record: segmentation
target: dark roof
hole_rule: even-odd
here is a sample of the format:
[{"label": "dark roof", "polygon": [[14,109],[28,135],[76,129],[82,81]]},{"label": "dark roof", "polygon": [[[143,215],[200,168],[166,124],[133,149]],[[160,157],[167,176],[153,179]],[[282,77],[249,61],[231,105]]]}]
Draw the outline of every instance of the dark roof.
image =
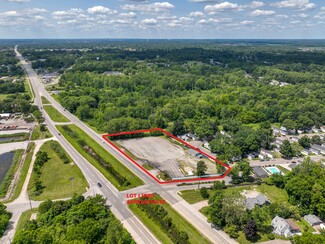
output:
[{"label": "dark roof", "polygon": [[266,171],[261,167],[259,166],[255,166],[257,167],[252,167],[253,172],[254,170],[255,175],[257,175],[259,177],[268,177],[268,175]]},{"label": "dark roof", "polygon": [[305,215],[303,218],[309,223],[313,225],[320,224],[322,222],[316,215],[308,214],[309,215]]},{"label": "dark roof", "polygon": [[256,206],[254,205],[258,205],[260,206],[264,205],[264,204],[269,202],[269,199],[265,196],[262,194],[257,195],[256,197],[252,198],[247,198],[245,202],[246,207],[251,210],[252,209]]}]

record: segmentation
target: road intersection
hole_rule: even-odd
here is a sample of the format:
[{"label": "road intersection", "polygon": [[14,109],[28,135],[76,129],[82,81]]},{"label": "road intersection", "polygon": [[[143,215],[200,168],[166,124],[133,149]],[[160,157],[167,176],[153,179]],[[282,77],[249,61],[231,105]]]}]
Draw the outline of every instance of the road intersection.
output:
[{"label": "road intersection", "polygon": [[[75,124],[102,146],[127,167],[143,181],[145,185],[122,192],[116,189],[102,174],[83,157],[77,151],[64,137],[60,135],[55,125],[56,125],[45,112],[41,110],[49,131],[55,136],[58,141],[71,157],[81,170],[88,182],[90,187],[86,195],[94,195],[98,193],[102,194],[107,200],[107,204],[111,205],[111,210],[133,237],[137,243],[161,243],[157,239],[128,208],[126,203],[127,199],[125,195],[129,192],[142,193],[158,193],[177,211],[201,233],[209,240],[213,243],[237,243],[221,230],[213,229],[202,214],[180,197],[177,192],[184,189],[195,189],[198,185],[189,185],[180,187],[175,184],[160,185],[130,161],[102,139],[101,135],[96,132],[65,109],[56,101],[51,96],[45,89],[36,73],[20,54],[16,45],[15,51],[28,76],[31,85],[35,94],[35,99],[34,103],[41,108],[42,106],[41,96],[44,96],[52,105],[56,109],[62,114],[69,119],[71,123]],[[9,210],[20,212],[26,208],[26,203],[20,203],[25,207],[17,206],[17,208],[8,207]],[[98,187],[97,182],[101,183],[102,187]]]}]

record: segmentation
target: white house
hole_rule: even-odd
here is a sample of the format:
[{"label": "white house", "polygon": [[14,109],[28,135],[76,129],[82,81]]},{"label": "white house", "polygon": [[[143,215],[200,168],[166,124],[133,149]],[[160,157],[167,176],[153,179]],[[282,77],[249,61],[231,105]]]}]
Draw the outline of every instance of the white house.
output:
[{"label": "white house", "polygon": [[291,220],[286,220],[278,216],[277,216],[272,220],[271,224],[273,227],[273,233],[281,236],[288,237],[289,237],[295,234],[300,233],[299,227]]},{"label": "white house", "polygon": [[318,155],[320,154],[325,155],[325,147],[315,144],[312,144],[310,150],[311,152],[316,154]]},{"label": "white house", "polygon": [[260,151],[259,158],[262,159],[268,159],[266,158],[272,159],[274,158],[274,154],[272,152],[265,149],[261,149]]}]

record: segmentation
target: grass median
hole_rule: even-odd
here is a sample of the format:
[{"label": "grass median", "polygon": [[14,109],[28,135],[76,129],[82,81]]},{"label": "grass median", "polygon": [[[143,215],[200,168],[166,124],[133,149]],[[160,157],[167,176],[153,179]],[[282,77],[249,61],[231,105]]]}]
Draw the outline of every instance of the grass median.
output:
[{"label": "grass median", "polygon": [[[101,172],[118,190],[125,190],[142,185],[144,183],[125,166],[100,145],[93,139],[82,130],[75,125],[58,125],[57,127],[60,132],[81,155]],[[126,182],[128,184],[122,184],[120,179],[123,179],[124,183]]]},{"label": "grass median", "polygon": [[50,117],[52,121],[57,122],[70,122],[69,120],[58,111],[51,105],[44,105],[43,107],[44,109]]},{"label": "grass median", "polygon": [[42,103],[43,105],[50,104],[52,104],[43,96],[41,96]]},{"label": "grass median", "polygon": [[44,139],[53,137],[47,128],[44,129],[46,129],[45,131],[41,131],[40,129],[40,125],[37,125],[34,129],[32,133],[32,138],[30,139],[35,140]]},{"label": "grass median", "polygon": [[[154,207],[150,210],[146,212],[140,205],[134,204],[130,204],[128,205],[131,210],[146,226],[158,239],[164,243],[172,243],[176,242],[172,240],[172,236],[175,237],[175,234],[168,233],[168,231],[164,231],[162,227],[158,224],[160,216],[158,215],[162,214],[162,211],[157,209]],[[185,219],[175,210],[166,202],[165,204],[161,204],[164,210],[168,214],[163,218],[167,220],[171,219],[172,226],[174,226],[174,232],[179,231],[185,232],[188,236],[188,241],[184,243],[210,243],[198,230]],[[154,200],[160,199],[158,200],[164,200],[157,194],[155,194]],[[147,213],[152,213],[149,217]]]}]

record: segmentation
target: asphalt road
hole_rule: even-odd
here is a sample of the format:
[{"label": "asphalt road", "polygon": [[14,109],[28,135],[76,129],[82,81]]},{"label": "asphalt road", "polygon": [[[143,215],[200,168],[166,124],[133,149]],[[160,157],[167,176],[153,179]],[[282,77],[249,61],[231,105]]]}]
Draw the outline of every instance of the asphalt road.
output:
[{"label": "asphalt road", "polygon": [[[213,243],[218,243],[222,244],[237,243],[222,231],[213,229],[205,219],[203,215],[197,213],[186,203],[173,191],[169,192],[168,190],[177,189],[176,185],[160,185],[134,164],[103,140],[101,136],[73,115],[66,110],[48,94],[35,72],[16,50],[17,55],[24,67],[29,77],[35,93],[35,102],[40,108],[42,105],[41,100],[41,96],[47,98],[58,111],[68,118],[71,122],[79,127],[101,145],[115,157],[125,165],[145,183],[146,186],[133,189],[135,193],[144,193],[139,191],[142,189],[152,192],[157,192],[175,209],[193,225],[200,232],[205,236]],[[58,136],[58,131],[53,122],[46,113],[42,113],[51,133],[56,136],[61,144],[73,159],[82,171],[89,183],[91,188],[95,193],[101,191],[108,200],[109,204],[113,206],[111,209],[114,214],[124,225],[133,236],[137,243],[155,243],[159,242],[152,234],[130,211],[126,204],[126,194],[117,190],[102,174],[82,157],[62,136]],[[97,188],[97,182],[101,182],[102,188]],[[197,186],[193,186],[195,189]]]},{"label": "asphalt road", "polygon": [[[110,184],[104,176],[96,169],[73,148],[63,136],[59,136],[59,132],[52,121],[47,114],[43,112],[44,118],[50,132],[54,135],[79,167],[85,176],[94,194],[102,192],[102,193],[107,199],[107,203],[112,206],[111,209],[114,214],[124,225],[132,235],[137,243],[160,243],[153,235],[138,219],[134,217],[130,210],[128,209],[127,205],[123,203],[124,198],[124,194],[120,193],[115,187]],[[18,52],[17,55],[24,67],[28,75],[35,93],[35,104],[42,108],[40,92],[48,98],[50,98],[40,83],[37,75],[28,63],[27,64]],[[102,186],[100,189],[97,185],[98,182],[101,182]]]}]

